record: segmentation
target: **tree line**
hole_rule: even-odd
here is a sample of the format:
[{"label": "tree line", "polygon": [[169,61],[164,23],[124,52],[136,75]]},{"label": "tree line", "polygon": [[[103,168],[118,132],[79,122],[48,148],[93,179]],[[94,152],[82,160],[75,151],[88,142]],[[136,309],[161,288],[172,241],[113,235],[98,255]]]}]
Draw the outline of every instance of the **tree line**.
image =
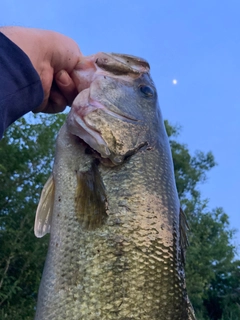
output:
[{"label": "tree line", "polygon": [[[48,245],[49,235],[41,239],[34,238],[33,229],[35,214],[41,190],[51,172],[54,156],[55,137],[65,119],[65,115],[51,116],[39,115],[34,117],[34,121],[28,121],[24,118],[17,121],[8,129],[0,143],[0,319],[19,320],[32,320],[34,316],[38,289]],[[165,121],[165,125],[169,138],[173,156],[175,175],[178,192],[182,207],[187,217],[189,226],[189,246],[186,259],[186,274],[188,293],[196,313],[198,320],[235,320],[240,319],[240,261],[238,260],[237,249],[232,243],[236,232],[229,226],[229,218],[222,208],[209,209],[206,199],[202,199],[199,187],[207,178],[207,172],[217,164],[211,152],[205,153],[198,151],[192,155],[186,145],[177,141],[181,130]]]}]

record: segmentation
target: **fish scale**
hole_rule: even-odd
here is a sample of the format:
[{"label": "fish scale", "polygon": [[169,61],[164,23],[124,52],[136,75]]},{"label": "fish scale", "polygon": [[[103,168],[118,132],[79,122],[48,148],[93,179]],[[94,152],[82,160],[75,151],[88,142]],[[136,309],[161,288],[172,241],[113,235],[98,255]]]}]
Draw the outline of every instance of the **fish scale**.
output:
[{"label": "fish scale", "polygon": [[[169,308],[168,302],[172,305],[175,301],[175,306],[169,314],[170,319],[178,319],[181,315],[176,312],[177,306],[176,294],[174,300],[171,298],[174,294],[174,290],[179,292],[179,308],[185,299],[182,287],[184,282],[183,275],[179,274],[174,268],[179,270],[179,261],[174,256],[174,250],[173,239],[166,247],[166,236],[161,240],[161,229],[159,223],[160,217],[151,214],[159,212],[159,208],[166,206],[167,199],[155,199],[151,194],[151,189],[160,190],[157,185],[160,181],[155,180],[158,183],[149,184],[149,180],[139,174],[138,169],[146,161],[142,161],[144,155],[140,153],[132,157],[130,162],[126,164],[126,173],[125,178],[126,182],[119,181],[120,189],[118,192],[109,196],[110,199],[114,198],[121,203],[121,195],[125,186],[128,193],[130,188],[132,195],[125,204],[128,208],[128,216],[127,220],[120,214],[125,223],[120,231],[123,236],[123,230],[129,232],[126,236],[131,246],[129,259],[138,253],[139,258],[134,260],[133,267],[129,269],[135,270],[134,280],[139,275],[143,275],[142,282],[150,291],[142,290],[138,299],[133,299],[139,301],[136,309],[138,311],[134,319],[139,319],[144,316],[144,311],[141,311],[146,296],[151,301],[164,301],[160,304],[155,306],[157,317],[163,317]],[[159,171],[151,171],[151,159],[147,155],[148,161],[148,169],[152,174]],[[169,193],[172,199],[172,189],[169,183]],[[138,290],[133,290],[132,295],[131,301]],[[140,196],[135,197],[135,193],[142,195],[146,194],[145,198]],[[152,315],[153,309],[147,311],[147,320],[149,312]],[[104,185],[112,186],[106,180]],[[107,178],[113,180],[111,175],[107,175]],[[115,202],[112,207],[119,207]],[[128,288],[135,288],[130,283]],[[128,278],[126,281],[128,283],[132,281]],[[107,194],[110,194],[111,190],[107,190]],[[158,286],[160,290],[156,290],[157,284]],[[187,318],[187,312],[183,317]],[[123,167],[120,172],[124,172]],[[148,304],[152,308],[152,303]],[[154,157],[156,163],[156,154]],[[141,185],[141,191],[138,189]],[[179,284],[179,278],[182,279]],[[151,243],[155,243],[154,247]],[[133,275],[131,270],[131,272],[131,278]],[[141,282],[137,282],[141,286]],[[150,175],[146,174],[147,178]],[[104,181],[104,174],[102,174]],[[149,200],[147,203],[145,199]],[[169,289],[169,282],[171,285]]]},{"label": "fish scale", "polygon": [[[180,224],[181,211],[175,184],[171,154],[168,140],[157,103],[157,96],[147,69],[144,73],[142,68],[148,68],[145,61],[139,72],[134,69],[132,78],[125,75],[131,68],[122,66],[116,73],[116,65],[123,63],[124,57],[115,64],[114,59],[121,57],[114,55],[110,65],[104,69],[104,63],[112,57],[108,55],[106,59],[101,59],[101,67],[107,72],[105,77],[101,74],[92,83],[89,91],[76,99],[77,105],[73,105],[67,121],[60,130],[57,141],[51,188],[46,188],[42,195],[36,217],[35,233],[43,235],[44,225],[49,223],[51,235],[48,252],[38,296],[38,302],[35,320],[59,320],[63,319],[90,320],[196,320],[187,295],[184,270],[184,242],[180,230],[185,220]],[[89,100],[101,101],[110,113],[103,108],[98,108],[82,116],[81,103],[85,104],[89,93]],[[75,135],[79,132],[86,138],[86,133],[80,127],[84,122],[85,130],[91,129],[87,134],[97,135],[87,139],[91,148]],[[114,70],[114,78],[109,77],[110,70]],[[136,65],[140,66],[141,62],[138,57]],[[122,70],[124,78],[118,73]],[[51,206],[49,199],[54,199]],[[145,89],[139,90],[143,84]],[[142,90],[147,96],[142,95]]]}]

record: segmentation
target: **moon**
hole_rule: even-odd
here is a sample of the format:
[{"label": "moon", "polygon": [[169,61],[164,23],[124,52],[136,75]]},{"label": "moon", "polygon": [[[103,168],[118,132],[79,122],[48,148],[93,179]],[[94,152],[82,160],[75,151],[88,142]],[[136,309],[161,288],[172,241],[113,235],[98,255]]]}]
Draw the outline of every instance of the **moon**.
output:
[{"label": "moon", "polygon": [[176,85],[178,81],[175,79],[173,79],[172,82],[175,86]]}]

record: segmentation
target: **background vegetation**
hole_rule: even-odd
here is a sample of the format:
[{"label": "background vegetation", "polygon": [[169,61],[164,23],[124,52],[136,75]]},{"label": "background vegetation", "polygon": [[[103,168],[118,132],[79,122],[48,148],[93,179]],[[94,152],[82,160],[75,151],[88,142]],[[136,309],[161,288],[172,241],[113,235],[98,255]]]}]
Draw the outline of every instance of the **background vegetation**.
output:
[{"label": "background vegetation", "polygon": [[[38,116],[34,123],[29,125],[23,117],[10,127],[0,143],[0,319],[32,320],[34,316],[37,293],[48,244],[48,236],[38,240],[33,233],[34,217],[41,190],[50,173],[54,154],[55,137],[64,120],[64,115],[54,116]],[[229,218],[222,208],[216,208],[210,212],[207,206],[207,201],[201,198],[199,187],[206,179],[208,171],[216,165],[212,152],[205,154],[199,151],[191,155],[186,145],[178,142],[179,128],[171,126],[166,120],[166,126],[170,141],[173,155],[176,181],[180,199],[184,210],[187,216],[190,227],[189,237],[190,243],[187,254],[186,271],[188,292],[196,313],[198,320],[235,320],[240,319],[240,263],[233,242],[235,231],[229,227]]]}]

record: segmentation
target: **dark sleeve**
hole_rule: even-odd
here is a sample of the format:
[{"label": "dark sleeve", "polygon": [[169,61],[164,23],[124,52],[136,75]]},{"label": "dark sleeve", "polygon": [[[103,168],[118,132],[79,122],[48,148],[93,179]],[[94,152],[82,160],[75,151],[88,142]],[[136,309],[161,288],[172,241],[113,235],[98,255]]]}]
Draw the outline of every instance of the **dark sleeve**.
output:
[{"label": "dark sleeve", "polygon": [[44,97],[43,90],[40,78],[27,55],[16,45],[4,35],[0,31],[0,140],[3,134],[3,133],[8,126],[26,113],[35,109],[42,103]]}]

